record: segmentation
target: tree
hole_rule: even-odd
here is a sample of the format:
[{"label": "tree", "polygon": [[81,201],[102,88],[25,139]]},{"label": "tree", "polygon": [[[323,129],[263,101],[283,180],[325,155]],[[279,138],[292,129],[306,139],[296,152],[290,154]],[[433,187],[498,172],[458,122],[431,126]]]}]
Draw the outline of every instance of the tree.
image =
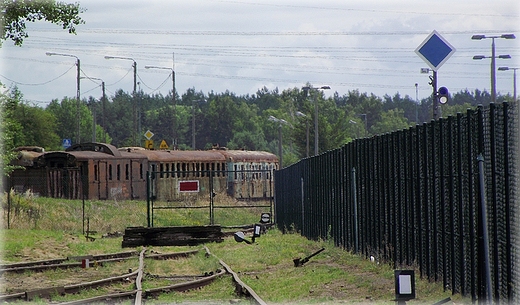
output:
[{"label": "tree", "polygon": [[79,103],[79,114],[78,111],[78,104],[76,98],[70,98],[64,97],[60,103],[56,100],[54,100],[47,106],[46,111],[50,113],[55,117],[57,134],[59,139],[73,139],[73,143],[77,143],[78,119],[80,124],[80,138],[82,142],[87,142],[92,136],[92,113],[84,102]]},{"label": "tree", "polygon": [[75,34],[77,25],[86,23],[78,15],[86,10],[79,6],[79,3],[69,4],[62,2],[57,2],[53,0],[41,0],[37,1],[29,0],[1,0],[0,4],[1,6],[0,22],[2,31],[0,38],[0,44],[5,40],[9,39],[13,40],[15,45],[21,46],[25,38],[30,37],[26,31],[26,22],[34,22],[38,20],[44,20],[61,26],[70,33]]},{"label": "tree", "polygon": [[[17,157],[13,150],[15,148],[14,139],[17,133],[21,132],[22,128],[21,124],[17,122],[12,118],[12,114],[15,112],[17,104],[16,100],[4,92],[0,92],[0,109],[3,116],[0,122],[0,150],[1,156],[0,163],[0,168],[3,168],[3,174],[8,175],[13,171],[14,167],[10,165],[12,160]],[[0,183],[5,180],[0,179]]]},{"label": "tree", "polygon": [[382,113],[381,120],[372,126],[372,132],[375,134],[382,134],[395,131],[406,129],[410,127],[408,120],[404,116],[404,111],[399,109],[392,109]]}]

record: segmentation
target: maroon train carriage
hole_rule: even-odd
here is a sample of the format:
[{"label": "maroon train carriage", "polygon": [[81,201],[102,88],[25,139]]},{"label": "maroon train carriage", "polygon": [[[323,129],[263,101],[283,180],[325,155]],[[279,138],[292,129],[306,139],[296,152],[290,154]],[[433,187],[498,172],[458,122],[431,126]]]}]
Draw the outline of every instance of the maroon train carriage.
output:
[{"label": "maroon train carriage", "polygon": [[[44,152],[34,156],[33,163],[29,164],[29,160],[25,160],[25,170],[18,169],[12,173],[11,182],[14,189],[18,191],[23,187],[23,191],[29,189],[42,196],[55,198],[103,200],[108,199],[146,199],[146,181],[145,176],[148,165],[148,159],[144,156],[118,151],[115,146],[103,143],[82,143],[71,146],[65,151]],[[31,156],[30,152],[23,151],[22,155]]]}]

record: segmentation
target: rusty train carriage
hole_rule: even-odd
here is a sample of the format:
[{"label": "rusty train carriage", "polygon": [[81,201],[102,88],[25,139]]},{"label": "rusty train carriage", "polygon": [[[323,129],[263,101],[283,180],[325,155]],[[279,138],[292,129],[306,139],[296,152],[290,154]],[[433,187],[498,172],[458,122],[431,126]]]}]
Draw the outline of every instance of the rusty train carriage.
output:
[{"label": "rusty train carriage", "polygon": [[[273,196],[272,187],[272,172],[278,167],[278,160],[276,155],[266,152],[218,149],[206,151],[146,150],[142,148],[130,147],[132,148],[120,148],[119,150],[147,156],[149,164],[149,170],[152,174],[151,194],[158,201],[179,201],[195,196],[207,196],[212,191],[216,193],[225,193],[237,199],[266,199]],[[178,187],[180,181],[191,181],[198,180],[200,189],[198,193],[180,192]]]},{"label": "rusty train carriage", "polygon": [[250,199],[269,198],[273,196],[273,182],[272,175],[274,170],[278,169],[278,160],[275,155],[267,152],[255,151],[231,150],[223,150],[222,153],[226,158],[228,169],[227,185],[228,195],[238,199]]},{"label": "rusty train carriage", "polygon": [[[23,165],[26,170],[15,170],[11,176],[11,185],[18,192],[30,190],[42,196],[59,198],[108,200],[117,199],[146,199],[146,171],[152,172],[151,191],[156,200],[165,201],[175,201],[209,195],[210,191],[227,194],[238,199],[265,199],[273,197],[273,183],[272,178],[273,170],[278,169],[278,160],[275,155],[267,152],[218,149],[206,151],[148,150],[141,148],[117,148],[113,145],[102,143],[80,143],[72,146],[65,151],[48,152],[30,148],[20,149],[18,158],[13,164]],[[192,181],[198,180],[200,192],[191,193],[179,192],[179,181]]]}]

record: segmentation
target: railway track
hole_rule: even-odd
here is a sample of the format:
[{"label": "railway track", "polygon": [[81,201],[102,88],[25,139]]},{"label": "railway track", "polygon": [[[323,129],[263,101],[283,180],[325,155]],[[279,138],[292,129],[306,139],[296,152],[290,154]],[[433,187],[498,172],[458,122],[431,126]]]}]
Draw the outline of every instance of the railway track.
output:
[{"label": "railway track", "polygon": [[[148,259],[161,260],[184,258],[197,254],[200,250],[162,254],[158,253],[145,255],[146,248],[139,253],[139,265],[136,271],[93,281],[55,287],[50,287],[10,294],[0,295],[0,302],[9,302],[19,300],[31,301],[36,298],[50,299],[52,295],[74,294],[86,289],[92,289],[104,286],[108,286],[125,281],[133,281],[134,289],[116,292],[94,297],[66,302],[59,304],[69,304],[113,303],[119,300],[133,300],[134,304],[139,305],[143,303],[143,299],[154,298],[161,294],[174,291],[181,292],[201,288],[211,283],[218,278],[230,274],[235,285],[235,290],[239,297],[246,298],[257,304],[266,304],[251,288],[241,281],[237,274],[227,264],[211,253],[208,248],[204,245],[205,256],[217,259],[222,268],[215,271],[206,272],[200,276],[182,276],[178,278],[191,278],[189,280],[174,284],[155,288],[143,289],[142,284],[146,274],[144,260]],[[132,251],[112,254],[58,259],[11,264],[0,265],[0,272],[22,272],[29,271],[38,272],[50,269],[59,269],[78,268],[82,266],[82,262],[76,263],[68,263],[66,261],[89,258],[95,264],[119,261],[136,258],[138,252]]]}]

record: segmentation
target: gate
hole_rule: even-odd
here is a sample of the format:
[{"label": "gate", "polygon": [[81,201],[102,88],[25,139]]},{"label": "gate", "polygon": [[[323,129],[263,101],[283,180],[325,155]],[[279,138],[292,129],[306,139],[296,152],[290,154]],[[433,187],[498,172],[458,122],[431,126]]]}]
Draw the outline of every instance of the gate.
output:
[{"label": "gate", "polygon": [[[274,210],[273,171],[266,169],[259,169],[255,170],[231,170],[169,171],[148,171],[146,176],[147,210],[147,227],[154,227],[157,211],[163,211],[180,209],[187,210],[207,210],[207,224],[215,226],[215,214],[227,209],[259,209],[272,215]],[[216,203],[214,198],[220,194],[225,199],[226,203]],[[235,225],[247,225],[243,223]],[[193,225],[192,222],[186,225]]]}]

